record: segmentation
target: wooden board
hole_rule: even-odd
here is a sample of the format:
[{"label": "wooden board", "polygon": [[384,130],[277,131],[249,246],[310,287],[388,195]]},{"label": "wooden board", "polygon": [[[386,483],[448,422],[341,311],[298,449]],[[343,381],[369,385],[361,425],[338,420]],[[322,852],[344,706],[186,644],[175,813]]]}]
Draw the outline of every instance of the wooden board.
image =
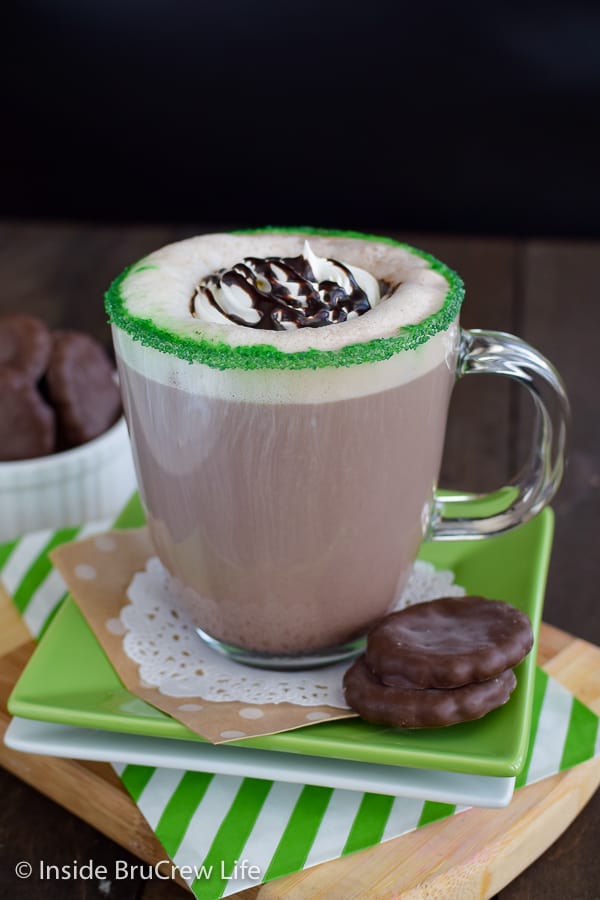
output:
[{"label": "wooden board", "polygon": [[[472,810],[369,849],[240,893],[244,900],[321,897],[336,898],[388,898],[401,896],[409,900],[491,898],[530,864],[565,830],[600,784],[600,758],[519,791],[505,810]],[[63,806],[148,863],[163,859],[166,854],[109,765],[83,762],[17,753],[1,745],[0,765]],[[544,624],[541,633],[539,659],[544,669],[600,714],[600,648]],[[3,735],[9,720],[5,707],[8,696],[34,645],[7,597],[0,595],[0,731]]]}]

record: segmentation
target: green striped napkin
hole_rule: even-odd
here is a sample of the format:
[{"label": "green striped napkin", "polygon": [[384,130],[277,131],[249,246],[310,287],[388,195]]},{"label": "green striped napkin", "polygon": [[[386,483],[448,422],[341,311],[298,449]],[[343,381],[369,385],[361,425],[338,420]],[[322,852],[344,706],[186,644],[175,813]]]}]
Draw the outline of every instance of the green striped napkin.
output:
[{"label": "green striped napkin", "polygon": [[105,520],[79,527],[65,528],[57,531],[45,530],[32,533],[0,546],[0,577],[6,590],[13,600],[34,638],[39,638],[50,621],[68,590],[59,572],[53,567],[48,555],[53,549],[63,543],[100,533],[111,526],[111,521]]},{"label": "green striped napkin", "polygon": [[[262,882],[377,844],[466,809],[448,804],[337,789],[151,767],[127,765],[114,768],[169,855],[184,872],[196,898],[218,898],[257,884],[257,879],[239,877],[236,861],[247,860],[258,868]],[[517,781],[517,787],[533,783],[600,754],[599,718],[555,680],[537,668],[532,738],[525,768]]]},{"label": "green striped napkin", "polygon": [[[452,805],[345,790],[256,779],[133,765],[113,766],[171,859],[176,863],[196,897],[212,900],[387,840],[464,810]],[[526,765],[516,782],[519,788],[600,755],[599,717],[539,668],[536,674],[532,734]],[[82,527],[34,533],[0,546],[0,578],[35,638],[40,637],[67,591],[63,581],[48,559],[48,552],[59,544],[105,530],[110,523],[100,522]],[[119,524],[140,524],[120,517]]]}]

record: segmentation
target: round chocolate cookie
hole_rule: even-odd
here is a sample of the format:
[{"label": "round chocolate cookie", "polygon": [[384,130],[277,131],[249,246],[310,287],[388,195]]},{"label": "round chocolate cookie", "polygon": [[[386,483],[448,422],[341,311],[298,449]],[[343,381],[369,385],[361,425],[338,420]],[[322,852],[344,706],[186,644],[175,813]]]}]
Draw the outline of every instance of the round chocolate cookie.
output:
[{"label": "round chocolate cookie", "polygon": [[116,421],[121,409],[120,395],[114,379],[113,369],[101,344],[93,338],[85,334],[72,331],[56,332],[46,376],[46,387],[49,398],[56,411],[61,445],[66,448],[82,444],[100,435]]},{"label": "round chocolate cookie", "polygon": [[344,678],[344,692],[348,705],[367,721],[399,728],[425,728],[442,727],[478,719],[507,702],[516,685],[516,677],[510,668],[493,679],[452,689],[434,689],[414,690],[382,684],[368,668],[365,657],[361,656],[346,672]]},{"label": "round chocolate cookie", "polygon": [[8,366],[0,366],[0,395],[2,399],[2,411],[0,417],[0,460],[5,461],[24,460],[49,454],[53,451],[55,438],[55,418],[53,410],[47,405],[27,375]]},{"label": "round chocolate cookie", "polygon": [[518,664],[529,652],[533,643],[533,635],[528,616],[505,602],[471,596],[444,598],[417,604],[387,616],[369,632],[365,663],[383,684],[414,689],[452,689],[475,682],[486,682]]},{"label": "round chocolate cookie", "polygon": [[32,383],[37,382],[42,376],[49,360],[52,346],[52,339],[49,331],[42,321],[32,316],[16,314],[0,318],[0,366],[7,366],[22,373]]}]

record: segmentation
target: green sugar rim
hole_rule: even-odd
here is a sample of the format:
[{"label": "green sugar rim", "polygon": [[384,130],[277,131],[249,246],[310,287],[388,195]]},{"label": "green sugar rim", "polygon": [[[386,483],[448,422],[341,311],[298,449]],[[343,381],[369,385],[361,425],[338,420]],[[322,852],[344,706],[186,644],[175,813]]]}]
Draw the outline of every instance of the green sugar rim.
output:
[{"label": "green sugar rim", "polygon": [[188,337],[158,326],[152,320],[132,316],[127,309],[122,287],[130,273],[154,267],[143,259],[124,270],[112,283],[105,296],[105,307],[111,324],[123,330],[139,343],[191,363],[201,363],[216,369],[286,369],[293,370],[348,366],[385,360],[399,352],[416,349],[434,335],[447,329],[459,313],[464,295],[464,285],[458,274],[430,254],[388,237],[383,237],[351,231],[304,227],[268,227],[235,231],[234,234],[302,234],[330,237],[343,237],[388,244],[402,248],[426,260],[432,269],[442,275],[448,283],[448,290],[441,308],[417,324],[401,327],[395,335],[345,346],[335,350],[311,349],[293,352],[285,352],[272,345],[258,344],[236,346],[204,337],[200,338]]}]

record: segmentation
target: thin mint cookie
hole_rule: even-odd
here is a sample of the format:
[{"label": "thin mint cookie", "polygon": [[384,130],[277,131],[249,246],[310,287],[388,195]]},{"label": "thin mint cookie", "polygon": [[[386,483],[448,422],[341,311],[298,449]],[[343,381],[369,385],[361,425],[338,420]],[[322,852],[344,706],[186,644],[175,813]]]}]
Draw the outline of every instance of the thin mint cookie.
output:
[{"label": "thin mint cookie", "polygon": [[49,361],[52,345],[52,339],[49,331],[42,321],[31,315],[14,315],[0,317],[0,366],[7,366],[21,373],[33,384],[41,378]]},{"label": "thin mint cookie", "polygon": [[443,727],[478,719],[507,702],[516,685],[516,677],[510,668],[493,679],[484,682],[468,684],[454,689],[434,689],[414,690],[382,684],[370,670],[362,655],[345,674],[343,683],[346,700],[349,706],[368,722],[400,728],[426,728]]},{"label": "thin mint cookie", "polygon": [[366,665],[383,684],[416,689],[451,689],[474,682],[485,682],[516,666],[529,652],[533,643],[533,635],[529,619],[524,613],[507,603],[475,596],[443,598],[414,605],[385,617],[369,633],[366,654]]},{"label": "thin mint cookie", "polygon": [[73,331],[55,332],[51,355],[46,374],[45,384],[49,399],[56,412],[61,445],[66,448],[80,445],[98,436],[109,428],[118,418],[121,408],[120,395],[114,379],[113,367],[101,344],[89,335]]},{"label": "thin mint cookie", "polygon": [[2,413],[0,417],[0,460],[5,461],[24,460],[46,455],[54,451],[55,433],[55,418],[53,410],[47,405],[27,375],[7,366],[0,366],[0,395],[2,399]]}]

